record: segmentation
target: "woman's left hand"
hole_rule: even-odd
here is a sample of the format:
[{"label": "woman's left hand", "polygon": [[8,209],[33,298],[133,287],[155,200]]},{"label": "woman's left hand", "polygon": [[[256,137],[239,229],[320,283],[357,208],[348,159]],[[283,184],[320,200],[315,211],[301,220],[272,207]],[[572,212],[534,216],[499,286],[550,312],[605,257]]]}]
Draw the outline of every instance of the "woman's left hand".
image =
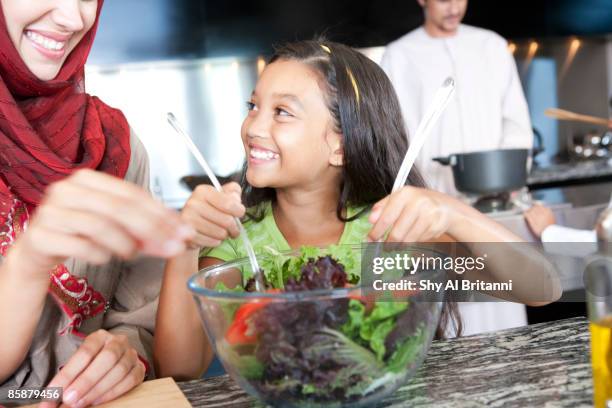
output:
[{"label": "woman's left hand", "polygon": [[[126,336],[112,334],[104,330],[99,330],[86,337],[83,343],[66,364],[51,381],[47,387],[61,387],[63,391],[63,403],[69,406],[78,408],[101,404],[112,400],[122,395],[143,382],[145,375],[145,366],[139,359],[136,351],[129,343]],[[41,404],[39,408],[56,408],[57,403],[46,402]]]},{"label": "woman's left hand", "polygon": [[372,241],[378,241],[382,239],[387,231],[390,231],[385,242],[423,242],[436,239],[448,232],[452,225],[453,218],[456,212],[448,202],[453,199],[438,192],[416,187],[407,186],[377,202],[373,207],[368,220],[374,225],[367,237]]}]

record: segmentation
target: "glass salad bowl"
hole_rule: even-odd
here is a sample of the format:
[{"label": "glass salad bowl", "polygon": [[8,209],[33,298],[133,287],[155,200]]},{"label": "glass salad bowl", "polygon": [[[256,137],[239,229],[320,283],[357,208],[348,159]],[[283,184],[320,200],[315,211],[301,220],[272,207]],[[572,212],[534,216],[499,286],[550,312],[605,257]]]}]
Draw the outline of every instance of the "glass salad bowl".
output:
[{"label": "glass salad bowl", "polygon": [[[264,292],[248,291],[253,282],[249,261],[245,258],[204,269],[189,279],[188,285],[196,301],[203,324],[219,358],[228,373],[243,389],[265,403],[275,406],[358,406],[369,405],[392,393],[413,376],[425,357],[439,322],[444,292],[423,292],[416,289],[393,293],[376,291],[361,278],[361,264],[365,262],[361,245],[320,248],[306,248],[296,251],[258,255],[258,261],[265,274],[268,289]],[[426,270],[407,275],[401,279],[417,282],[426,275],[427,280],[441,281],[446,278],[443,270]]]}]

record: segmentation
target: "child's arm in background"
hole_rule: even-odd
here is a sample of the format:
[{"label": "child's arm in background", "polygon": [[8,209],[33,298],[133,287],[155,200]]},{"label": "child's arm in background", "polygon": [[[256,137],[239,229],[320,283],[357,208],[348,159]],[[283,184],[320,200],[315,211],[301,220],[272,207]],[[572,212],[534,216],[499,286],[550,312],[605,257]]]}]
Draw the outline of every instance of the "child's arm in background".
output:
[{"label": "child's arm in background", "polygon": [[466,278],[472,280],[477,278],[491,282],[504,282],[513,281],[513,289],[511,293],[492,293],[492,295],[534,306],[547,304],[558,299],[562,291],[559,279],[553,266],[539,251],[525,243],[521,238],[492,219],[457,199],[442,193],[421,188],[406,186],[375,204],[371,212],[369,220],[374,225],[368,236],[369,240],[376,241],[382,239],[388,230],[387,241],[410,243],[436,241],[446,234],[458,242],[466,244],[473,255],[488,251],[486,274],[465,274]]},{"label": "child's arm in background", "polygon": [[197,235],[193,242],[193,248],[168,261],[164,274],[157,315],[154,343],[154,358],[157,376],[162,377],[171,376],[179,380],[198,378],[205,372],[213,357],[212,348],[202,326],[195,302],[187,287],[187,279],[202,268],[221,263],[220,259],[210,258],[198,259],[201,247],[215,247],[228,237],[236,237],[239,233],[233,217],[243,217],[245,209],[240,200],[240,187],[235,182],[223,186],[224,192],[218,192],[210,186],[198,186],[181,212],[181,217],[196,229]]}]

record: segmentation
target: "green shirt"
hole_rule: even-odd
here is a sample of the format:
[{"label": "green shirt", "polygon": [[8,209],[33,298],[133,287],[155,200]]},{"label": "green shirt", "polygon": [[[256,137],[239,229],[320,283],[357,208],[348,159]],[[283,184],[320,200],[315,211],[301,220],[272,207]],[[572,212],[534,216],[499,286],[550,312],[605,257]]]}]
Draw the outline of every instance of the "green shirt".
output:
[{"label": "green shirt", "polygon": [[[264,218],[258,222],[250,220],[244,223],[245,230],[254,248],[255,254],[261,254],[266,246],[271,247],[278,251],[289,251],[291,248],[279,229],[276,223],[273,215],[271,203],[269,202],[265,204]],[[216,248],[205,248],[200,252],[200,257],[210,257],[217,258],[224,261],[230,261],[240,258],[247,257],[242,238],[240,237],[234,239],[228,239],[224,241]],[[338,244],[359,244],[365,241],[365,239],[372,226],[368,220],[369,210],[364,212],[358,217],[352,221],[347,222]],[[360,212],[365,207],[347,207],[347,219]]]}]

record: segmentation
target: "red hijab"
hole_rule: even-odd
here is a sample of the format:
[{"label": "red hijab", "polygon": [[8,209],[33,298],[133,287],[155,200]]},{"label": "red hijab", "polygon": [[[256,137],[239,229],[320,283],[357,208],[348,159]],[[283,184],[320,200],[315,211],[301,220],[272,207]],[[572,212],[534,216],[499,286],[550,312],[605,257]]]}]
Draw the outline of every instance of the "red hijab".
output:
[{"label": "red hijab", "polygon": [[51,183],[65,178],[76,170],[85,168],[96,169],[121,178],[125,176],[130,159],[129,126],[122,112],[106,105],[100,100],[84,92],[84,67],[95,36],[103,0],[98,0],[97,16],[94,24],[67,58],[56,78],[49,81],[42,81],[31,73],[15,48],[9,36],[3,11],[0,6],[0,222],[5,223],[16,198],[30,206],[38,206],[47,186]]}]

